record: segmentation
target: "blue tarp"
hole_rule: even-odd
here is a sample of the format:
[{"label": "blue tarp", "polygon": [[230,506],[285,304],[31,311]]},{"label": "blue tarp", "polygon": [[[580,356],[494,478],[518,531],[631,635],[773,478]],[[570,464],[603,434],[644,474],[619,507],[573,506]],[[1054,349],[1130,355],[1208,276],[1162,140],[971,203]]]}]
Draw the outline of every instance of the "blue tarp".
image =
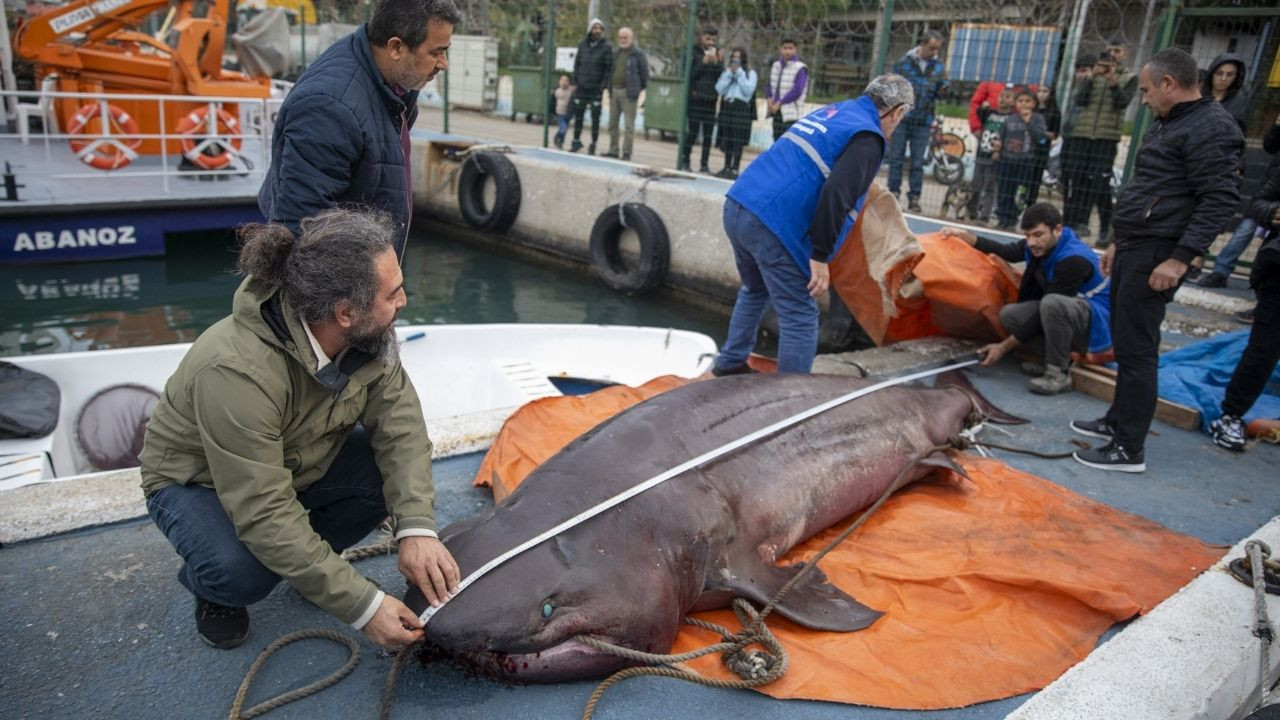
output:
[{"label": "blue tarp", "polygon": [[[1214,336],[1160,356],[1158,395],[1165,399],[1201,410],[1203,430],[1220,415],[1226,388],[1247,343],[1249,329]],[[1280,365],[1273,371],[1264,392],[1245,416],[1246,422],[1257,418],[1280,418]]]}]

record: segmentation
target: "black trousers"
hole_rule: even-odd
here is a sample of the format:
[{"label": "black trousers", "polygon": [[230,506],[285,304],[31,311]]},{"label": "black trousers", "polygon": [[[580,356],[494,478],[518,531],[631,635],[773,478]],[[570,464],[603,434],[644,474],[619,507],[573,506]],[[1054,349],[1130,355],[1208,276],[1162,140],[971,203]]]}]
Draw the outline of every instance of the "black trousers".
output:
[{"label": "black trousers", "polygon": [[1117,250],[1111,271],[1111,314],[1112,336],[1118,370],[1114,399],[1106,415],[1107,421],[1116,429],[1115,442],[1132,452],[1142,451],[1154,414],[1157,398],[1160,327],[1166,313],[1166,304],[1172,300],[1177,287],[1158,293],[1150,288],[1149,279],[1154,268],[1172,255],[1176,243],[1169,241],[1146,244]]},{"label": "black trousers", "polygon": [[1280,266],[1272,265],[1257,287],[1258,303],[1249,340],[1228,385],[1222,407],[1224,414],[1243,416],[1252,406],[1262,392],[1280,357]]},{"label": "black trousers", "polygon": [[713,136],[716,124],[716,107],[714,99],[709,103],[690,99],[689,104],[685,142],[680,154],[682,165],[686,168],[690,167],[690,159],[693,143],[701,141],[701,166],[708,166]]},{"label": "black trousers", "polygon": [[1071,138],[1069,155],[1063,160],[1067,194],[1064,204],[1063,223],[1075,230],[1087,228],[1094,205],[1098,207],[1100,222],[1099,239],[1105,238],[1109,230],[1112,214],[1112,202],[1110,182],[1117,150],[1117,141],[1082,138]]},{"label": "black trousers", "polygon": [[572,98],[570,106],[570,113],[573,117],[573,141],[580,141],[583,128],[584,113],[589,109],[591,113],[591,144],[595,145],[598,139],[602,104],[601,95],[586,95],[579,93],[575,93]]}]

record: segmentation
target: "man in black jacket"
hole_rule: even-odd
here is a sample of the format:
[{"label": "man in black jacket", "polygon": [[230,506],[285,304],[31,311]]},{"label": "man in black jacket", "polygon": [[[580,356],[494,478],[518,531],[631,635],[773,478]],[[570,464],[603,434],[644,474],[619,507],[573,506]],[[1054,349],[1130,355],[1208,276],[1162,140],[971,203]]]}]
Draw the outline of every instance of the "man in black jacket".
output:
[{"label": "man in black jacket", "polygon": [[1137,155],[1134,174],[1119,196],[1113,219],[1115,239],[1102,258],[1102,271],[1111,276],[1112,331],[1118,371],[1114,399],[1104,418],[1088,421],[1074,420],[1070,426],[1078,433],[1110,440],[1105,447],[1074,453],[1075,460],[1098,469],[1137,472],[1145,471],[1143,448],[1156,405],[1160,326],[1166,310],[1192,259],[1200,255],[1225,227],[1239,202],[1239,168],[1244,139],[1234,119],[1211,97],[1201,97],[1196,63],[1188,53],[1172,47],[1155,54],[1141,70],[1139,83],[1144,102],[1157,117]]},{"label": "man in black jacket", "polygon": [[716,120],[718,95],[715,85],[724,69],[723,54],[716,45],[719,31],[713,27],[707,27],[702,30],[700,43],[692,48],[690,62],[691,79],[687,107],[687,130],[677,169],[689,171],[692,145],[701,137],[702,148],[699,172],[710,174],[709,159],[713,132]]},{"label": "man in black jacket", "polygon": [[575,153],[583,147],[581,140],[584,111],[591,109],[591,140],[588,153],[594,156],[598,139],[603,91],[608,88],[613,64],[612,48],[604,35],[605,30],[603,21],[594,17],[590,22],[588,34],[578,47],[574,65],[573,82],[575,88],[570,108],[574,123],[574,135],[570,150]]},{"label": "man in black jacket", "polygon": [[402,258],[412,213],[411,168],[409,131],[417,118],[417,93],[448,64],[446,55],[455,25],[462,19],[451,0],[380,0],[369,23],[332,45],[303,73],[280,108],[273,135],[271,163],[258,196],[260,210],[269,222],[285,224],[297,236],[300,220],[341,204],[362,205],[390,213],[398,226],[397,255]]},{"label": "man in black jacket", "polygon": [[1248,343],[1229,382],[1221,408],[1223,415],[1209,425],[1209,432],[1216,445],[1234,451],[1243,451],[1245,446],[1245,425],[1243,416],[1259,397],[1280,358],[1280,166],[1272,162],[1265,186],[1250,204],[1250,217],[1268,232],[1254,261],[1250,276],[1250,284],[1257,294],[1258,300]]}]

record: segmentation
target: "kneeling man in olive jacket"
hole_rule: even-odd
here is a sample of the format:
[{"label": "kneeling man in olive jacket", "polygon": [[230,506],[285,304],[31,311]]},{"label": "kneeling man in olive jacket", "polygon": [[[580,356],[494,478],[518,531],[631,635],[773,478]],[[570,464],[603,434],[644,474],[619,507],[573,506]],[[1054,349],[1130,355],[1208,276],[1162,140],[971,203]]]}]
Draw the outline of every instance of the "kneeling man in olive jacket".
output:
[{"label": "kneeling man in olive jacket", "polygon": [[243,228],[238,268],[246,277],[233,298],[233,313],[200,335],[171,378],[148,424],[141,458],[143,487],[150,515],[184,561],[177,578],[194,595],[197,632],[210,645],[223,649],[241,645],[249,631],[247,606],[265,597],[282,577],[312,602],[388,649],[413,642],[424,633],[415,613],[360,574],[338,554],[361,539],[390,514],[399,544],[399,569],[436,606],[457,590],[459,568],[435,534],[430,444],[416,391],[399,362],[394,320],[407,301],[395,250],[396,228],[386,214],[337,209],[303,220],[298,238],[283,226],[254,225]]}]

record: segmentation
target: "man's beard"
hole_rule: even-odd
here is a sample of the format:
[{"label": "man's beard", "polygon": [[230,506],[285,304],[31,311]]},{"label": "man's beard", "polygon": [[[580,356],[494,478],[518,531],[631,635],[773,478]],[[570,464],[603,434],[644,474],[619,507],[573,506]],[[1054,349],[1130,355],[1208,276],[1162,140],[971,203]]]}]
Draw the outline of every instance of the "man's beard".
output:
[{"label": "man's beard", "polygon": [[398,360],[399,350],[399,343],[395,330],[394,321],[385,327],[379,328],[370,323],[351,328],[344,333],[344,338],[348,345],[371,355],[384,364],[388,364]]}]

